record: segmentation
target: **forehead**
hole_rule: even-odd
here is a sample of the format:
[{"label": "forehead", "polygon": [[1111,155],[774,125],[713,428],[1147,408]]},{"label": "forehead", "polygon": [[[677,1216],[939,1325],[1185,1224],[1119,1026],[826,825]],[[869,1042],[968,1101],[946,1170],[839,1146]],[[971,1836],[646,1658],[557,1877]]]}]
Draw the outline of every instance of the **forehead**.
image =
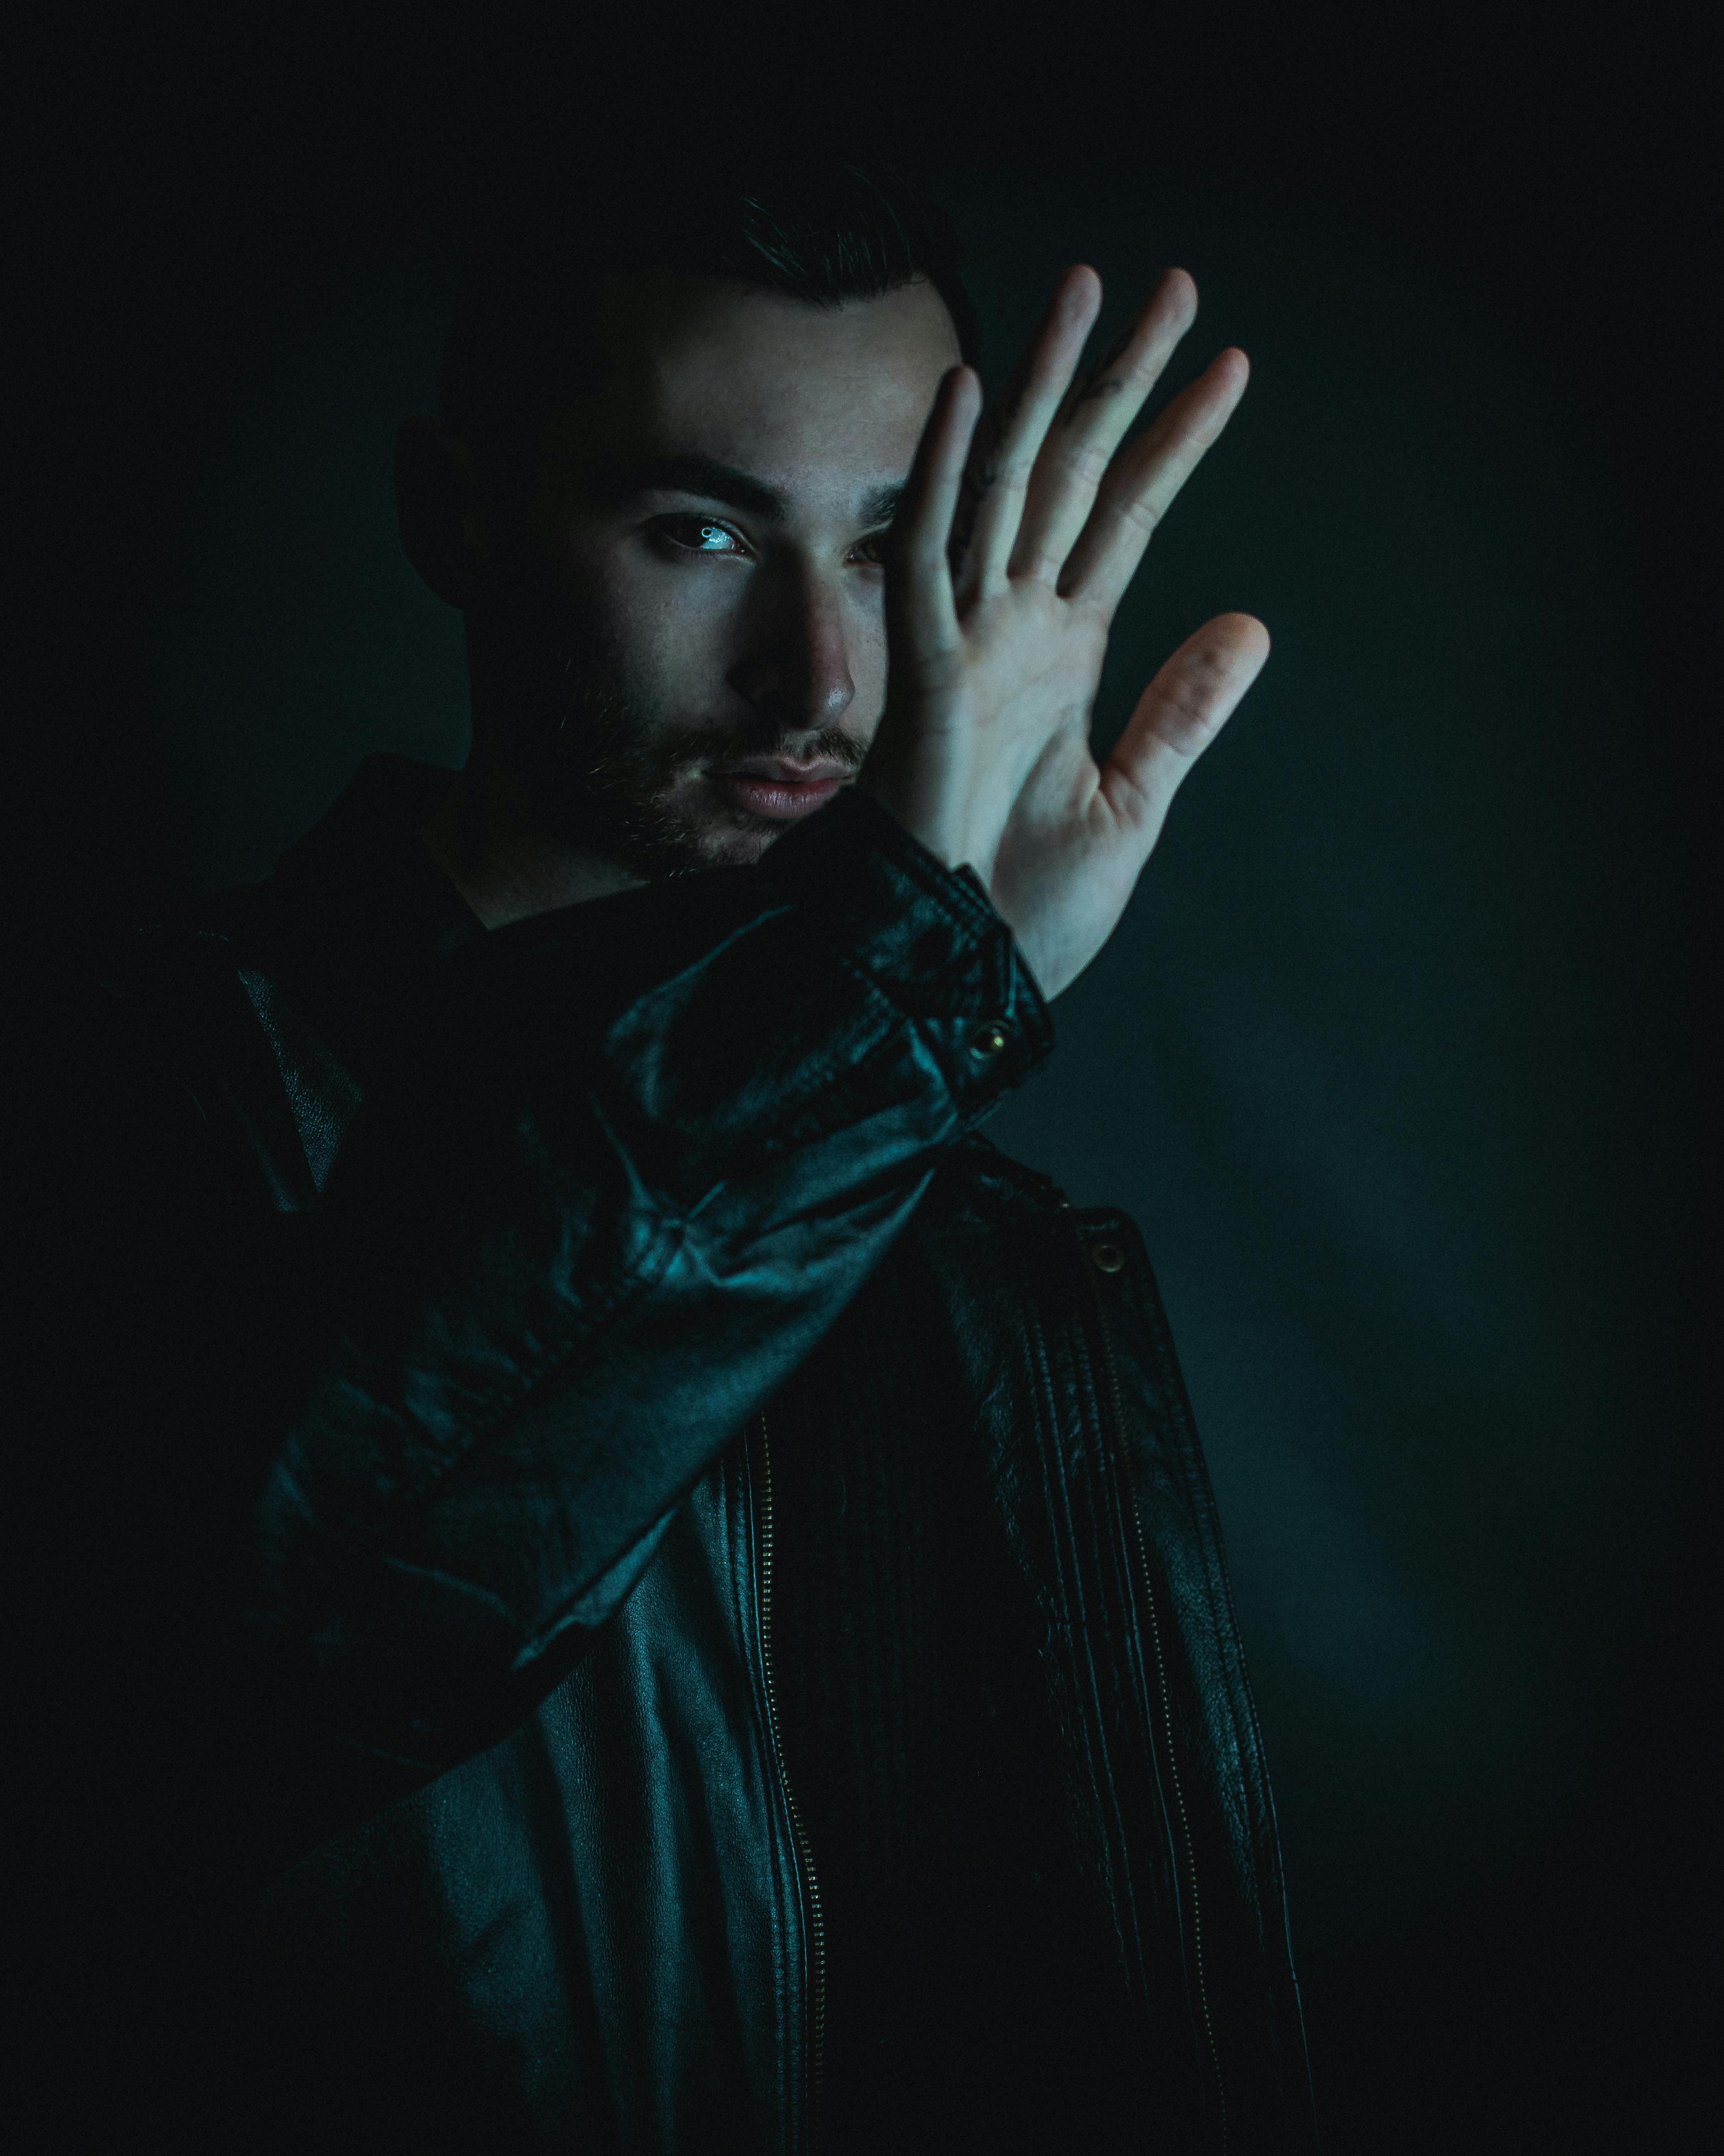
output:
[{"label": "forehead", "polygon": [[581,459],[684,451],[713,458],[797,495],[904,476],[942,374],[961,357],[947,308],[932,286],[921,280],[880,296],[825,307],[726,280],[654,271],[612,280],[599,294],[594,326],[605,366],[601,386],[567,407],[552,429],[552,447]]}]

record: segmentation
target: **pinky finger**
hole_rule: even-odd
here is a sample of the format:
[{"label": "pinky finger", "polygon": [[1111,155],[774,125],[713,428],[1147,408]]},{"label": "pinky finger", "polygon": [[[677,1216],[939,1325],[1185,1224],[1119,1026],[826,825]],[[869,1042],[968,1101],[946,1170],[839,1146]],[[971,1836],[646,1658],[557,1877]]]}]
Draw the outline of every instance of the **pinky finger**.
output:
[{"label": "pinky finger", "polygon": [[1101,775],[1102,792],[1121,822],[1134,832],[1144,858],[1156,843],[1174,795],[1199,754],[1213,741],[1266,662],[1270,648],[1269,632],[1253,616],[1235,613],[1216,617],[1185,641],[1162,667],[1142,695]]},{"label": "pinky finger", "polygon": [[967,458],[982,407],[980,382],[973,369],[960,365],[944,376],[922,433],[895,521],[887,586],[889,613],[922,651],[951,649],[958,637],[949,547]]}]

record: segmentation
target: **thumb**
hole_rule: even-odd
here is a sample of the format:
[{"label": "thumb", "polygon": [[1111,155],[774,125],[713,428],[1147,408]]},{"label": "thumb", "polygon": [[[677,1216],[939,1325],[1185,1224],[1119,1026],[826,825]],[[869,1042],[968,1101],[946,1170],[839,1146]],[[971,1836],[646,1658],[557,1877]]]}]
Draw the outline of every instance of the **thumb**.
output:
[{"label": "thumb", "polygon": [[1232,613],[1217,616],[1186,640],[1161,668],[1144,691],[1100,777],[1103,793],[1121,821],[1136,829],[1146,855],[1156,842],[1174,794],[1203,750],[1213,742],[1262,668],[1270,653],[1270,636],[1263,624],[1248,614]]}]

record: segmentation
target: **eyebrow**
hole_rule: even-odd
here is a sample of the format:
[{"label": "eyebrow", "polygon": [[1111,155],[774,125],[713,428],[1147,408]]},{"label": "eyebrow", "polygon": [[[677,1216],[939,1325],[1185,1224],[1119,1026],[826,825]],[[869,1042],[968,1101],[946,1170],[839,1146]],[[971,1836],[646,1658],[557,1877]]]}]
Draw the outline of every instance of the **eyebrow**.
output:
[{"label": "eyebrow", "polygon": [[[742,511],[782,521],[789,508],[788,498],[781,490],[740,470],[700,454],[674,452],[630,464],[615,464],[604,468],[599,475],[600,490],[612,501],[648,491],[675,491],[714,501]],[[900,481],[871,489],[860,503],[861,521],[868,526],[889,522],[895,513],[906,489]]]}]

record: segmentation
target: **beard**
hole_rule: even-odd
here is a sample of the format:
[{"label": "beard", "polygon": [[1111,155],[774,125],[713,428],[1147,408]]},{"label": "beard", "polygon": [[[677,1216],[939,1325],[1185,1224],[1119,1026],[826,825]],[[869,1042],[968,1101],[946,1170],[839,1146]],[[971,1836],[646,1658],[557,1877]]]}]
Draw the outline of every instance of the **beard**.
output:
[{"label": "beard", "polygon": [[530,793],[536,822],[550,835],[599,856],[644,881],[659,881],[757,860],[787,825],[735,807],[704,779],[703,773],[745,757],[775,755],[833,760],[854,773],[860,768],[867,745],[840,728],[793,729],[767,712],[733,724],[676,726],[654,716],[632,688],[619,660],[593,640],[580,654],[564,647],[542,671],[541,693],[526,698],[509,732],[509,755]]}]

